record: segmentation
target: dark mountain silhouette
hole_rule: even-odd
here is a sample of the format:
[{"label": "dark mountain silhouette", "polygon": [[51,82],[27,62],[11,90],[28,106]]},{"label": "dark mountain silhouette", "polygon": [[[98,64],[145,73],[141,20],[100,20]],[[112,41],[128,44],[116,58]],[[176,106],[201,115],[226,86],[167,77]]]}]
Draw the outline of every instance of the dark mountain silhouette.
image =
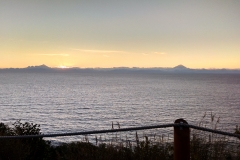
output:
[{"label": "dark mountain silhouette", "polygon": [[3,72],[28,72],[35,73],[39,72],[43,73],[47,72],[54,73],[52,72],[71,73],[90,73],[103,72],[108,73],[106,72],[113,73],[159,73],[157,74],[164,73],[212,73],[221,73],[219,74],[228,73],[235,73],[240,74],[240,69],[192,69],[188,68],[183,65],[178,65],[172,68],[163,68],[159,67],[151,68],[143,68],[135,67],[131,68],[127,67],[123,67],[105,68],[80,68],[76,67],[70,68],[63,68],[65,69],[59,68],[53,68],[47,66],[47,65],[41,64],[43,65],[35,66],[29,66],[25,68],[10,68],[0,69],[0,73]]},{"label": "dark mountain silhouette", "polygon": [[28,66],[27,69],[51,69],[51,68],[43,64],[39,66]]},{"label": "dark mountain silhouette", "polygon": [[180,70],[190,69],[182,65],[177,65],[179,66],[175,66],[173,69],[177,70],[175,69]]}]

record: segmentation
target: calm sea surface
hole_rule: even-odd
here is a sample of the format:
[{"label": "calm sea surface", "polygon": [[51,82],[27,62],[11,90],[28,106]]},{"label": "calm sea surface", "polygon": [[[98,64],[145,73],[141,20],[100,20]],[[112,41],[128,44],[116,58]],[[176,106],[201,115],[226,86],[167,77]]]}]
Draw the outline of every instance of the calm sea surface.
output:
[{"label": "calm sea surface", "polygon": [[237,124],[240,125],[240,75],[228,74],[151,74],[142,73],[134,74],[127,73],[123,74],[109,73],[80,74],[66,73],[0,73],[0,121],[4,123],[10,124],[20,119],[24,121],[40,124],[42,133],[56,133],[82,131],[101,129],[110,129],[112,122],[120,122],[121,128],[126,127],[172,123],[178,118],[185,118],[189,123],[198,124],[205,112],[208,114],[206,119],[210,117],[211,112],[220,118],[220,127],[230,131],[234,129]]}]

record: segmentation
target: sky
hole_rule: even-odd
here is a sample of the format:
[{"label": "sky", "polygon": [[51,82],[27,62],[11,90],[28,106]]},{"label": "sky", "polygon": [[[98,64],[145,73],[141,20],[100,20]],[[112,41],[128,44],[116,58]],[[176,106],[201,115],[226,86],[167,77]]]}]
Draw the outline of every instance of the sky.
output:
[{"label": "sky", "polygon": [[138,0],[77,0],[0,0],[0,68],[21,68],[34,65],[39,65],[44,64],[51,67],[109,68],[114,67],[173,67],[181,64],[191,68],[229,68],[231,69],[240,68],[240,0],[203,0],[199,1],[187,0],[150,0],[146,1]]}]

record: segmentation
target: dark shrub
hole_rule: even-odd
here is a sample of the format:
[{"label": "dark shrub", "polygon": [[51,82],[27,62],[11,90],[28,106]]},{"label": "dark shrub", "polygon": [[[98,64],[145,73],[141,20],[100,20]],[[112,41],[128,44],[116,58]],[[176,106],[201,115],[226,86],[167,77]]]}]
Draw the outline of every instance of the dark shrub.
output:
[{"label": "dark shrub", "polygon": [[[1,141],[0,150],[0,159],[4,160],[7,159],[16,160],[14,159],[22,160],[26,160],[24,159],[30,160],[34,159],[35,160],[42,159],[40,160],[47,158],[49,153],[50,146],[50,142],[45,141],[41,138],[34,138],[30,139],[4,139],[0,140]],[[33,135],[37,135],[41,134],[40,130],[40,126],[32,123],[28,123],[28,122],[23,123],[22,124],[20,120],[18,121],[17,121],[13,124],[13,128],[11,128],[6,125],[2,123],[0,123],[0,136],[8,136]]]}]

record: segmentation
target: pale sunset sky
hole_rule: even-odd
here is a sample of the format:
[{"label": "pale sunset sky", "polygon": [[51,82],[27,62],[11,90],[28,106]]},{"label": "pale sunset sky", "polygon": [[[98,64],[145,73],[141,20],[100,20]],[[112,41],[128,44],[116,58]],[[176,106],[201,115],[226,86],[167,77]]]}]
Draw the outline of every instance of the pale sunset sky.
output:
[{"label": "pale sunset sky", "polygon": [[240,0],[144,0],[77,0],[0,0],[0,68],[21,68],[34,65],[39,65],[44,64],[51,67],[57,67],[61,66],[86,68],[91,67],[99,67],[103,68],[118,67],[173,67],[177,65],[182,64],[190,68],[240,68]]}]

